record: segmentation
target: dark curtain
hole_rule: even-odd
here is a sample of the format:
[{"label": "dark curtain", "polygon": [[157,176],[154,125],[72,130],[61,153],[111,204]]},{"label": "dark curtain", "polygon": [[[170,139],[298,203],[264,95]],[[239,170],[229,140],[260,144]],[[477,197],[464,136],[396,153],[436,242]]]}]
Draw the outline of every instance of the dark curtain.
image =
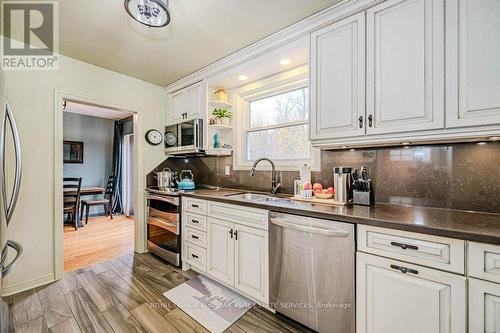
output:
[{"label": "dark curtain", "polygon": [[112,166],[113,174],[117,177],[112,205],[113,214],[123,214],[123,209],[121,196],[122,190],[122,170],[123,138],[123,121],[115,121],[114,126],[113,151],[113,164]]}]

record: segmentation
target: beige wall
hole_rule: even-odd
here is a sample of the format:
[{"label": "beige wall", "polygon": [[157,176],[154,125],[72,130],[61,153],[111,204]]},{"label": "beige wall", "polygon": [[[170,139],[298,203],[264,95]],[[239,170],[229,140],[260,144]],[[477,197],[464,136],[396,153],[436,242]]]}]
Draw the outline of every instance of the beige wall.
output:
[{"label": "beige wall", "polygon": [[[6,71],[7,95],[19,126],[23,153],[23,179],[18,204],[8,230],[8,237],[21,243],[24,248],[24,255],[17,267],[6,279],[2,287],[4,295],[10,294],[52,281],[56,278],[55,245],[58,236],[54,234],[54,221],[57,221],[55,214],[54,185],[55,181],[54,170],[63,167],[55,165],[55,124],[58,120],[55,110],[55,92],[58,91],[102,102],[109,105],[119,105],[125,108],[137,111],[143,131],[150,128],[162,129],[166,121],[165,94],[162,88],[130,77],[66,57],[60,56],[60,67],[59,71]],[[151,146],[144,143],[139,158],[143,163],[139,174],[143,176],[165,159],[161,146]],[[143,198],[141,190],[135,197]],[[144,134],[139,132],[138,137],[141,141]]]}]

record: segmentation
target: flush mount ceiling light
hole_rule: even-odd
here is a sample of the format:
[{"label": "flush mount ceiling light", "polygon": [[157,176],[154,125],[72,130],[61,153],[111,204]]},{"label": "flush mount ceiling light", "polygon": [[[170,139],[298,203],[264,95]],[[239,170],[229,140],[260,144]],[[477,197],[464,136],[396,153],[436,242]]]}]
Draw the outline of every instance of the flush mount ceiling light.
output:
[{"label": "flush mount ceiling light", "polygon": [[130,16],[135,20],[149,27],[163,27],[169,24],[170,20],[170,14],[168,8],[168,0],[125,0],[124,5],[125,9]]},{"label": "flush mount ceiling light", "polygon": [[291,62],[292,62],[290,58],[283,58],[285,59],[281,59],[280,64],[285,66],[291,64]]},{"label": "flush mount ceiling light", "polygon": [[248,79],[249,78],[245,75],[241,75],[237,78],[241,81],[244,81]]}]

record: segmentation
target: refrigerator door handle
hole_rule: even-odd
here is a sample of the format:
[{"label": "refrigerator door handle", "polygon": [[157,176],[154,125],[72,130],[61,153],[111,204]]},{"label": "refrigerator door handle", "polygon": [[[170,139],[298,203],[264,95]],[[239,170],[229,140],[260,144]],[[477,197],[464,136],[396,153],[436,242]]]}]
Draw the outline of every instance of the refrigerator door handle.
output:
[{"label": "refrigerator door handle", "polygon": [[[8,226],[17,203],[20,188],[22,165],[22,160],[20,138],[19,131],[12,111],[8,102],[6,104],[6,115],[3,128],[3,143],[0,148],[0,153],[3,157],[2,178],[3,176],[2,190],[4,205],[6,220]],[[7,203],[6,175],[5,156],[6,151],[5,146],[6,144],[7,120],[12,130],[15,152],[15,159],[16,167],[15,172],[14,187],[9,202]]]},{"label": "refrigerator door handle", "polygon": [[18,262],[23,252],[23,247],[18,243],[14,241],[10,240],[7,241],[7,246],[10,247],[16,251],[16,255],[12,262],[5,267],[1,267],[2,271],[2,275],[3,277],[7,276]]}]

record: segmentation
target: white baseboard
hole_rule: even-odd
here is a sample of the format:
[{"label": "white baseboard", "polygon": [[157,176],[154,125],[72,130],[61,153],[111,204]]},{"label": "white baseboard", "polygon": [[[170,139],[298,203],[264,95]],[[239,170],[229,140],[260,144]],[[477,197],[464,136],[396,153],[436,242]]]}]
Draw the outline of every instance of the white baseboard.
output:
[{"label": "white baseboard", "polygon": [[9,286],[5,286],[1,291],[1,296],[4,297],[9,296],[25,291],[45,285],[56,281],[53,273],[50,273],[43,276],[16,284]]}]

